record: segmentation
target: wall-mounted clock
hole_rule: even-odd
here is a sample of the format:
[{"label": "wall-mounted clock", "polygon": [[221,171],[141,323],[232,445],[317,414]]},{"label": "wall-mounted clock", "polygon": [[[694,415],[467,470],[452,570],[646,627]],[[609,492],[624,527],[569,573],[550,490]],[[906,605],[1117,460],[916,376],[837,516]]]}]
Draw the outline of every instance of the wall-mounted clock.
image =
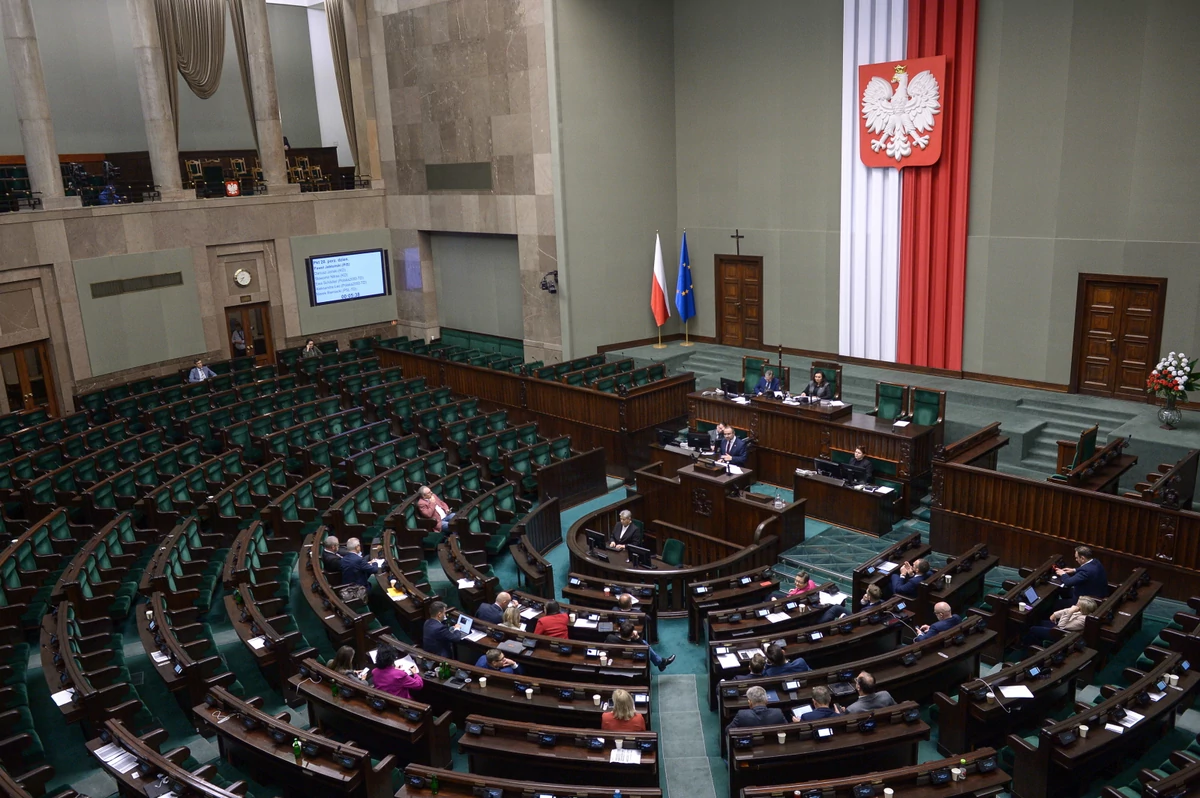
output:
[{"label": "wall-mounted clock", "polygon": [[244,269],[238,268],[233,275],[233,279],[236,284],[241,287],[247,287],[252,281],[252,277],[251,273]]}]

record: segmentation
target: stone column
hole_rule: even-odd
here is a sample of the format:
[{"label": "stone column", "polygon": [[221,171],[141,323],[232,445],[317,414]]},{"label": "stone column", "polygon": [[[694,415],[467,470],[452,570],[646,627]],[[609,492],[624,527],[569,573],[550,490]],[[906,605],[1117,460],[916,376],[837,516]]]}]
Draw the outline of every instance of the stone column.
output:
[{"label": "stone column", "polygon": [[182,187],[175,125],[169,98],[169,80],[177,79],[172,75],[166,75],[166,71],[155,10],[154,0],[126,0],[130,15],[134,57],[154,182],[159,186],[163,200],[179,200],[188,196]]},{"label": "stone column", "polygon": [[33,190],[40,193],[44,208],[51,209],[82,206],[80,197],[65,197],[57,149],[32,12],[31,0],[0,0],[0,18],[23,146],[25,160]]},{"label": "stone column", "polygon": [[299,192],[299,185],[288,183],[281,121],[276,86],[273,60],[265,0],[244,0],[243,5],[251,90],[255,112],[254,123],[257,131],[259,155],[265,181],[271,194]]}]

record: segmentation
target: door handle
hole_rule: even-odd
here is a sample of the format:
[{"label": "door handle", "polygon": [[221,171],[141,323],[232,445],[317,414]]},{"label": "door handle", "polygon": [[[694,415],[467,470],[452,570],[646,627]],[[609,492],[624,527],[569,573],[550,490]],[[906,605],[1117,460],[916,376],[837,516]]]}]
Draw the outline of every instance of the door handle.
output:
[{"label": "door handle", "polygon": [[1107,343],[1109,344],[1110,348],[1115,349],[1117,340],[1116,338],[1110,338],[1112,339],[1107,339]]}]

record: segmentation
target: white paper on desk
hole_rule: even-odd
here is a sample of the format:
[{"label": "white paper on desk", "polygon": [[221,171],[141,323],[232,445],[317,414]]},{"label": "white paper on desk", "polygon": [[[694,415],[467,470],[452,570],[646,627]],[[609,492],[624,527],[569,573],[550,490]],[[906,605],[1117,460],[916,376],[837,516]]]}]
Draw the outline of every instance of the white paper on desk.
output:
[{"label": "white paper on desk", "polygon": [[[54,701],[56,705],[60,707],[70,703],[73,699],[75,691],[74,688],[67,688],[67,689],[53,693],[51,697]],[[98,753],[100,749],[96,752]]]},{"label": "white paper on desk", "polygon": [[744,405],[749,404],[750,400],[744,397],[733,397],[732,400],[733,402]]},{"label": "white paper on desk", "polygon": [[874,492],[886,494],[894,492],[894,489],[888,486],[879,485],[874,487]]},{"label": "white paper on desk", "polygon": [[899,564],[889,561],[887,561],[877,566],[877,570],[883,573],[889,573],[897,568]]},{"label": "white paper on desk", "polygon": [[523,609],[519,616],[527,620],[531,620],[536,617],[542,614],[542,610],[532,607]]},{"label": "white paper on desk", "polygon": [[256,650],[261,649],[266,645],[265,637],[261,635],[247,640],[247,644]]},{"label": "white paper on desk", "polygon": [[844,402],[840,400],[831,400],[828,405],[830,407],[841,407],[846,406]]},{"label": "white paper on desk", "polygon": [[160,651],[151,651],[151,657],[155,664],[163,664],[169,661],[170,656]]},{"label": "white paper on desk", "polygon": [[893,427],[904,427],[908,426],[911,422],[907,421],[902,421],[898,420],[893,423]]},{"label": "white paper on desk", "polygon": [[1166,692],[1148,692],[1149,697],[1153,702],[1157,702],[1166,696]]},{"label": "white paper on desk", "polygon": [[999,688],[1001,695],[1006,698],[1032,699],[1034,696],[1031,690],[1025,685],[1006,685]]},{"label": "white paper on desk", "polygon": [[736,465],[730,464],[728,467],[729,474],[734,475],[740,475],[746,472],[742,467]]},{"label": "white paper on desk", "polygon": [[475,581],[468,579],[464,578],[458,580],[457,585],[458,589],[469,589],[475,587]]},{"label": "white paper on desk", "polygon": [[839,605],[850,597],[840,591],[832,594],[823,593],[818,594],[822,605],[827,606],[834,606]]},{"label": "white paper on desk", "polygon": [[103,762],[107,763],[113,758],[123,752],[123,749],[118,745],[114,743],[110,743],[97,749],[93,754]]},{"label": "white paper on desk", "polygon": [[394,602],[399,602],[404,601],[408,597],[406,593],[402,592],[392,592],[390,590],[388,594]]},{"label": "white paper on desk", "polygon": [[476,642],[486,637],[486,633],[480,630],[476,630],[468,634],[465,639],[470,642]]},{"label": "white paper on desk", "polygon": [[1119,720],[1118,723],[1126,728],[1131,728],[1139,722],[1144,719],[1144,715],[1138,713],[1134,711],[1126,709],[1126,713],[1125,717]]},{"label": "white paper on desk", "polygon": [[[397,667],[405,671],[419,670],[417,664],[410,655],[406,655],[396,662],[396,667]],[[372,652],[372,661],[374,661],[374,652]]]},{"label": "white paper on desk", "polygon": [[766,620],[772,623],[776,623],[789,620],[791,617],[787,612],[774,612],[766,616]]},{"label": "white paper on desk", "polygon": [[385,560],[381,558],[371,560],[373,565],[380,566],[384,566]]},{"label": "white paper on desk", "polygon": [[139,760],[131,754],[123,751],[120,754],[107,763],[111,767],[119,773],[124,774],[128,773],[138,766]]},{"label": "white paper on desk", "polygon": [[628,749],[630,748],[619,749],[613,748],[610,753],[610,763],[629,764],[641,764],[641,751],[637,749]]},{"label": "white paper on desk", "polygon": [[1106,723],[1104,728],[1108,731],[1117,734],[1123,734],[1124,728],[1118,725],[1111,723]]},{"label": "white paper on desk", "polygon": [[724,669],[734,669],[739,667],[739,662],[738,657],[734,654],[723,654],[718,656],[718,664]]}]

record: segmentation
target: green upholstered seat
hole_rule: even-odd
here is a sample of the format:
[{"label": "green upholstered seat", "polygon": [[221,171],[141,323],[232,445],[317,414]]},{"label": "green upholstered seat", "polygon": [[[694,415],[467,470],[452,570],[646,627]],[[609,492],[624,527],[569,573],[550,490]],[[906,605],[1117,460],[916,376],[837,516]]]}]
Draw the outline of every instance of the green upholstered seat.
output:
[{"label": "green upholstered seat", "polygon": [[876,407],[874,413],[878,419],[890,421],[898,419],[906,413],[907,396],[908,390],[906,386],[883,382],[878,382],[876,386]]},{"label": "green upholstered seat", "polygon": [[752,356],[743,356],[743,379],[744,391],[748,394],[752,393],[760,378],[761,379],[765,370],[770,367],[770,363],[768,359]]},{"label": "green upholstered seat", "polygon": [[914,424],[925,426],[931,426],[937,423],[941,418],[941,410],[944,399],[944,392],[928,390],[914,387],[912,391],[912,420]]}]

